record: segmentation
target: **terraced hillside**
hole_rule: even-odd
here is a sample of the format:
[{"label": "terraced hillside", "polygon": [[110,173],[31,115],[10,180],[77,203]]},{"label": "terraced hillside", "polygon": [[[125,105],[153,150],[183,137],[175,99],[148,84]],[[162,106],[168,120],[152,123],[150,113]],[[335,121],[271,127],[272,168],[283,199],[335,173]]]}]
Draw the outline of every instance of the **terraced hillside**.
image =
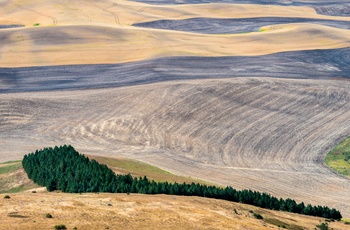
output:
[{"label": "terraced hillside", "polygon": [[[84,153],[132,158],[147,162],[184,176],[192,176],[219,184],[268,192],[279,197],[290,197],[294,199],[337,208],[346,216],[350,216],[350,180],[336,174],[323,165],[324,155],[342,139],[350,135],[350,85],[348,79],[350,75],[349,59],[350,35],[346,1],[337,3],[337,7],[326,2],[312,3],[294,2],[290,5],[281,1],[275,3],[253,2],[209,4],[153,5],[122,0],[93,2],[85,1],[68,3],[57,0],[28,2],[27,1],[0,1],[0,25],[0,98],[0,162],[15,160],[36,149],[48,146],[71,144]],[[181,24],[185,19],[195,24],[184,23],[179,27],[193,26],[187,32],[172,30],[168,25],[159,29],[134,27],[138,23],[161,23],[165,20]],[[225,30],[216,20],[233,20],[238,28],[247,27],[250,33],[224,34]],[[245,24],[246,20],[258,24],[260,28]],[[207,18],[199,23],[197,18]],[[12,25],[24,25],[14,29]],[[322,9],[325,13],[317,14]]]}]

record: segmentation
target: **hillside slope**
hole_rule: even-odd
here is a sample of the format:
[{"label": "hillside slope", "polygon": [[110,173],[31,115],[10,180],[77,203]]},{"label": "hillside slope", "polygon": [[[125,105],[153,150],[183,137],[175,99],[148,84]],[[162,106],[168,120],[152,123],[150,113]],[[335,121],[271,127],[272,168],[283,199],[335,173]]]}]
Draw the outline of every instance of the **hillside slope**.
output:
[{"label": "hillside slope", "polygon": [[[325,220],[322,219],[282,212],[270,211],[256,208],[252,206],[206,198],[161,195],[115,194],[72,194],[39,192],[41,193],[25,193],[13,194],[10,199],[0,199],[0,214],[2,218],[0,229],[53,229],[54,225],[64,224],[69,230],[76,226],[78,230],[89,229],[188,229],[279,229],[278,225],[295,230],[312,229]],[[341,222],[331,222],[329,226],[336,230],[344,229],[345,225]],[[264,220],[257,220],[251,212],[258,213],[263,216]],[[45,218],[46,213],[51,214],[53,218]]]},{"label": "hillside slope", "polygon": [[[62,0],[29,2],[21,0],[12,0],[0,2],[0,35],[1,44],[0,67],[46,66],[52,65],[124,63],[159,57],[180,56],[250,56],[270,54],[279,52],[303,50],[345,48],[350,46],[350,31],[329,26],[318,25],[305,23],[295,23],[285,24],[283,17],[320,19],[334,21],[333,26],[339,19],[349,23],[350,18],[320,15],[316,13],[314,9],[304,6],[270,6],[258,5],[210,4],[170,6],[157,6],[123,0],[111,1],[107,0],[96,2],[86,1],[72,2],[68,3]],[[262,26],[272,27],[261,32],[228,35],[222,36],[221,34],[209,35],[132,27],[136,23],[167,19],[174,20],[195,18],[199,17],[220,18],[241,18],[276,17],[276,21],[263,23]],[[22,25],[25,27],[5,28],[12,25]],[[290,42],[292,36],[294,41]]]},{"label": "hillside slope", "polygon": [[348,120],[350,113],[349,103],[350,93],[349,86],[340,81],[243,78],[222,80],[198,80],[183,82],[173,82],[99,90],[69,91],[60,93],[50,92],[11,94],[4,94],[1,106],[2,116],[2,130],[0,137],[4,144],[1,154],[1,159],[8,160],[21,158],[25,154],[42,147],[64,144],[73,144],[78,151],[90,154],[128,157],[147,162],[175,173],[198,178],[218,184],[267,192],[274,195],[334,207],[340,210],[345,216],[350,215],[349,199],[347,195],[350,188],[350,181],[337,175],[323,165],[323,158],[326,153],[350,132]]}]

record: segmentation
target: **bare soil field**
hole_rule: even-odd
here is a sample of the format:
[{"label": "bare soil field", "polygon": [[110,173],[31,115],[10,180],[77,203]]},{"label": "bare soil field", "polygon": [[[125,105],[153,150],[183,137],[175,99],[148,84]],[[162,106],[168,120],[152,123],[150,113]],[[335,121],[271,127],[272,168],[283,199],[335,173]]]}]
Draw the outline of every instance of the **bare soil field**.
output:
[{"label": "bare soil field", "polygon": [[231,185],[237,188],[248,188],[312,203],[331,206],[340,209],[346,216],[350,214],[349,197],[350,181],[333,173],[323,165],[324,155],[343,138],[349,134],[350,128],[348,120],[350,91],[347,81],[279,79],[269,78],[238,78],[223,80],[197,80],[185,82],[172,82],[98,90],[73,91],[2,94],[2,114],[0,138],[2,142],[1,157],[4,161],[21,158],[24,154],[43,147],[64,144],[72,144],[78,151],[88,154],[128,157],[151,163],[176,174],[195,177],[222,185]]},{"label": "bare soil field", "polygon": [[299,23],[310,23],[317,24],[339,28],[346,29],[350,29],[350,25],[349,21],[324,20],[320,19],[298,18],[267,17],[263,18],[249,18],[229,19],[207,18],[194,18],[179,20],[161,20],[141,23],[133,24],[133,26],[149,28],[155,28],[160,29],[182,31],[199,33],[208,34],[222,34],[245,33],[262,31],[261,28],[268,25],[280,24]]},{"label": "bare soil field", "polygon": [[[302,0],[260,0],[217,0],[216,3],[222,3],[245,4],[251,4],[270,5],[293,6],[307,6],[311,7],[315,9],[317,13],[326,15],[339,16],[350,16],[350,3],[346,0],[331,1],[325,0],[304,1]],[[153,0],[138,0],[136,1],[151,4],[198,4],[211,3],[211,0]]]},{"label": "bare soil field", "polygon": [[268,77],[302,79],[337,79],[341,78],[348,79],[350,76],[350,48],[325,50],[300,51],[279,53],[268,55],[244,57],[246,56],[228,57],[175,57],[154,59],[123,64],[79,65],[52,66],[36,67],[14,68],[0,68],[0,93],[29,92],[57,90],[95,89],[100,88],[118,87],[134,85],[148,84],[158,82],[181,80],[202,79],[234,78],[243,77]]},{"label": "bare soil field", "polygon": [[[89,229],[260,229],[280,229],[277,225],[284,226],[294,230],[311,229],[325,220],[324,219],[282,212],[270,211],[247,205],[218,200],[194,197],[170,196],[166,195],[110,194],[70,194],[41,192],[33,193],[28,192],[19,194],[11,194],[11,199],[0,199],[1,229],[53,229],[55,225],[63,224],[69,229],[77,228],[78,230]],[[336,230],[344,229],[345,225],[341,222],[332,222],[328,225]],[[257,220],[250,211],[261,214],[265,219]],[[45,218],[46,213],[52,214],[52,218]]]},{"label": "bare soil field", "polygon": [[336,16],[350,16],[350,4],[348,3],[344,3],[340,4],[336,3],[335,4],[331,4],[323,6],[314,6],[314,9],[318,12],[316,13],[322,14]]},{"label": "bare soil field", "polygon": [[[156,5],[121,0],[111,1],[52,1],[0,0],[0,162],[22,159],[23,155],[43,147],[70,144],[82,153],[100,156],[124,157],[146,162],[179,175],[190,176],[221,185],[230,185],[239,189],[251,189],[269,193],[277,197],[290,198],[315,205],[325,205],[339,209],[345,217],[350,217],[350,180],[333,172],[323,164],[325,154],[341,140],[350,134],[350,103],[349,64],[350,31],[343,21],[350,22],[346,1],[333,2],[336,6],[323,1],[276,1],[266,6],[267,1],[241,1],[248,4],[215,3],[205,4]],[[73,217],[56,210],[76,210],[80,205],[71,201],[80,197],[94,197],[81,206],[100,201],[97,194],[77,195],[52,194],[36,199],[25,194],[17,194],[6,202],[23,201],[19,203],[6,203],[1,199],[1,212],[8,212],[5,224],[46,224],[43,216],[32,218],[44,204],[60,221]],[[275,18],[258,31],[244,34],[205,34],[161,29],[133,27],[132,24],[164,20],[178,20],[198,18],[255,20],[268,17]],[[134,196],[112,195],[117,199],[154,206],[157,199],[161,199],[159,211],[140,213],[140,228],[147,224],[160,228],[164,226],[149,217],[164,217],[164,196],[152,196],[152,200],[132,201]],[[208,213],[203,214],[209,221],[198,221],[198,226],[181,221],[179,227],[188,226],[195,228],[210,227],[215,217],[210,206]],[[93,214],[94,205],[90,213],[82,215],[81,219],[104,218]],[[230,229],[232,221],[224,221],[214,226]],[[248,225],[262,228],[262,223],[255,220]],[[284,18],[297,18],[292,23],[285,23]],[[324,25],[310,23],[316,20],[329,23]],[[31,213],[29,206],[34,199],[36,203]],[[107,203],[101,212],[110,211]],[[182,219],[182,214],[175,213],[177,220]],[[120,216],[113,215],[116,222],[121,220]],[[56,198],[64,202],[58,207]],[[112,221],[112,217],[108,214],[106,221]],[[319,10],[330,15],[319,15]],[[177,221],[170,219],[167,226]],[[12,25],[24,25],[14,29]],[[49,224],[56,225],[55,218]],[[177,3],[172,0],[163,3]]]}]

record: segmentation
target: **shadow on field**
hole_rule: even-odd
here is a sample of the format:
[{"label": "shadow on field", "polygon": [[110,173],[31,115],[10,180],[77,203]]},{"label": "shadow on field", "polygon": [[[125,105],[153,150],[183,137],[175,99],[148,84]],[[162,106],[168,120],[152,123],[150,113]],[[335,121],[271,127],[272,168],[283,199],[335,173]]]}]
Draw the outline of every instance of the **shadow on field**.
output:
[{"label": "shadow on field", "polygon": [[39,91],[83,89],[119,87],[123,86],[143,84],[173,80],[196,79],[231,78],[242,77],[264,77],[310,79],[350,78],[350,48],[342,49],[287,52],[261,56],[244,57],[240,56],[232,57],[170,57],[123,64],[88,65],[54,66],[17,68],[0,68],[0,93],[5,93]]},{"label": "shadow on field", "polygon": [[350,21],[345,21],[325,20],[319,19],[299,18],[267,17],[262,17],[258,18],[227,19],[207,18],[195,18],[180,20],[161,20],[142,23],[134,24],[133,26],[149,28],[172,30],[180,31],[193,32],[205,34],[227,34],[238,33],[257,32],[260,28],[264,26],[280,24],[299,23],[308,23],[317,24],[339,28],[344,29],[350,29]]},{"label": "shadow on field", "polygon": [[[306,6],[313,7],[318,14],[328,15],[335,16],[350,16],[350,4],[348,0],[339,0],[335,1],[323,0],[313,0],[309,1],[299,0],[266,0],[218,0],[214,3],[221,3],[244,4],[252,4],[271,5],[294,6]],[[150,4],[194,4],[213,3],[213,0],[133,0],[135,1]]]}]

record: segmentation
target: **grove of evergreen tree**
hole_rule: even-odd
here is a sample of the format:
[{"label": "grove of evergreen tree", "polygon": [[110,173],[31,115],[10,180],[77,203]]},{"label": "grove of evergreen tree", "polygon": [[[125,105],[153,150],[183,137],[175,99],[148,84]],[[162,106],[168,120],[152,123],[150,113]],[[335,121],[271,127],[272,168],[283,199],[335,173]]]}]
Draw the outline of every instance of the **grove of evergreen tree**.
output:
[{"label": "grove of evergreen tree", "polygon": [[145,176],[139,178],[133,177],[129,174],[123,175],[117,175],[110,169],[106,165],[100,164],[96,161],[78,153],[73,147],[64,145],[59,147],[50,148],[46,148],[39,150],[24,156],[22,163],[24,169],[28,175],[28,177],[38,184],[46,187],[48,191],[59,190],[63,192],[75,193],[96,192],[125,193],[162,194],[193,196],[207,197],[243,203],[252,205],[267,209],[284,211],[339,220],[343,217],[338,210],[323,206],[313,206],[309,204],[299,203],[291,199],[279,199],[266,193],[248,190],[237,190],[229,186],[225,188],[196,184],[159,182],[151,181]]}]

